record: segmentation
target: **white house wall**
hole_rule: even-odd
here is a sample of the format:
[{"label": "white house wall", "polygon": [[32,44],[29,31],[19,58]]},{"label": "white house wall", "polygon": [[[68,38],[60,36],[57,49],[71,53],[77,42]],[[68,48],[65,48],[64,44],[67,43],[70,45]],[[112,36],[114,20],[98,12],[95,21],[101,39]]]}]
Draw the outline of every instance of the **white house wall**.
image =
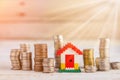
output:
[{"label": "white house wall", "polygon": [[74,61],[78,63],[79,61],[79,57],[78,59],[79,55],[74,55],[75,59],[74,57]]},{"label": "white house wall", "polygon": [[77,62],[79,62],[79,56],[81,55],[79,55],[74,51],[71,49],[69,48],[61,54],[61,63],[65,63],[65,55],[75,54],[74,55],[74,60],[75,64]]},{"label": "white house wall", "polygon": [[61,63],[65,63],[65,55],[63,54],[61,54]]},{"label": "white house wall", "polygon": [[74,54],[78,55],[75,51],[70,48],[69,48],[62,53],[63,54]]}]

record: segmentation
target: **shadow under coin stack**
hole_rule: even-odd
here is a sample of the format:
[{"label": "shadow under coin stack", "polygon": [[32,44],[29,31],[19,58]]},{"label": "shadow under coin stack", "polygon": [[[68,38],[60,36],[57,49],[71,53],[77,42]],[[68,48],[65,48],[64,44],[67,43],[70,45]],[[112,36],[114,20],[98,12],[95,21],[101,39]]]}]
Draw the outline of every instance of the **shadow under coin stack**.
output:
[{"label": "shadow under coin stack", "polygon": [[38,72],[42,72],[43,70],[43,59],[48,57],[47,52],[47,44],[35,44],[34,46],[35,50],[35,54],[34,63],[34,71]]},{"label": "shadow under coin stack", "polygon": [[32,70],[32,53],[30,52],[22,52],[21,55],[21,57],[22,69],[23,70],[27,71]]},{"label": "shadow under coin stack", "polygon": [[30,45],[28,44],[20,44],[20,48],[21,58],[22,70],[23,70],[27,71],[32,70],[32,53],[30,51]]},{"label": "shadow under coin stack", "polygon": [[10,55],[10,56],[12,67],[11,69],[14,70],[21,70],[21,66],[20,57],[20,50],[18,49],[12,49]]},{"label": "shadow under coin stack", "polygon": [[64,46],[63,36],[61,35],[57,35],[55,36],[54,37],[54,42],[55,54],[54,52],[55,60],[55,66],[56,68],[60,68],[60,63],[61,59],[60,61],[60,56],[56,55],[57,53],[56,52]]},{"label": "shadow under coin stack", "polygon": [[110,39],[105,38],[101,38],[100,40],[100,44],[99,49],[100,57],[97,57],[96,60],[96,66],[98,69],[98,70],[102,71],[106,71],[110,70],[110,63],[109,50],[110,43]]},{"label": "shadow under coin stack", "polygon": [[83,54],[84,64],[85,72],[91,73],[92,72],[96,72],[96,68],[94,64],[94,50],[92,49],[85,49],[83,50]]},{"label": "shadow under coin stack", "polygon": [[43,61],[43,72],[48,73],[53,73],[55,71],[54,66],[54,59],[52,58],[44,58]]}]

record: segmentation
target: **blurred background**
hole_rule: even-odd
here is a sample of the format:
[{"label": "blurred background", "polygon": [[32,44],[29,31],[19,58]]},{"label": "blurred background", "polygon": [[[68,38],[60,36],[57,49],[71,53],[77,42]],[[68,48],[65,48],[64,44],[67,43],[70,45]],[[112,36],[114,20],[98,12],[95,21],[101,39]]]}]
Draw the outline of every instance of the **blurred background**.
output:
[{"label": "blurred background", "polygon": [[[22,43],[30,43],[32,47],[34,43],[47,43],[49,46],[49,56],[53,57],[54,52],[53,43],[53,36],[59,34],[63,35],[65,40],[73,42],[75,45],[81,49],[86,48],[95,48],[95,56],[99,56],[98,48],[99,50],[98,44],[99,46],[99,38],[110,38],[111,40],[111,50],[110,48],[111,61],[120,61],[119,56],[120,58],[120,53],[119,55],[120,49],[120,12],[120,0],[0,0],[0,58],[3,62],[7,62],[9,58],[10,49],[15,48],[19,48],[19,44]],[[6,56],[7,60],[3,57]],[[0,64],[2,64],[1,61]]]},{"label": "blurred background", "polygon": [[65,38],[69,40],[81,40],[85,39],[86,40],[90,39],[91,40],[95,40],[101,37],[106,37],[110,38],[114,40],[120,40],[120,35],[119,37],[120,31],[120,19],[120,13],[119,15],[120,9],[120,1],[118,0],[91,0],[93,1],[85,0],[0,0],[0,39],[34,39],[32,40],[41,39],[52,39],[50,38],[54,36],[52,35],[60,34],[64,35]]}]

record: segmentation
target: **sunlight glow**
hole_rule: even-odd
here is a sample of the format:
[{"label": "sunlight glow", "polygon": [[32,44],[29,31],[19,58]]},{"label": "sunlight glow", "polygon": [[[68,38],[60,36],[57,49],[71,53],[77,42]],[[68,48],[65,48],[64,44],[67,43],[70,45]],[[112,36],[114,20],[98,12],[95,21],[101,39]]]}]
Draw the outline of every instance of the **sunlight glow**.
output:
[{"label": "sunlight glow", "polygon": [[[38,38],[51,39],[52,36],[58,34],[59,34],[63,35],[66,39],[70,40],[74,39],[78,40],[83,39],[97,39],[102,37],[106,37],[117,40],[120,40],[119,34],[120,34],[120,9],[120,0],[49,0],[51,1],[48,0],[43,3],[45,4],[44,6],[42,2],[45,0],[40,0],[36,1],[32,0],[0,0],[0,26],[6,27],[7,29],[8,30],[4,29],[5,30],[0,29],[0,31],[3,37],[15,37],[19,36],[28,37],[34,38],[35,35],[37,39]],[[26,27],[31,26],[31,31],[28,30],[25,34],[18,33],[16,32],[20,32],[25,28],[20,28],[21,26]],[[6,26],[19,27],[18,30],[14,31],[14,28],[9,28]],[[8,25],[12,23],[12,24],[16,23],[20,23],[21,24],[12,25]],[[32,25],[28,24],[30,23],[34,23]],[[8,35],[8,32],[12,34]],[[25,23],[25,25],[21,25],[24,23]],[[37,28],[32,28],[34,26]],[[40,33],[41,35],[39,36],[38,34]],[[25,2],[20,2],[23,1]],[[25,6],[20,6],[23,5]]]},{"label": "sunlight glow", "polygon": [[110,3],[115,3],[120,4],[120,0],[109,0]]},{"label": "sunlight glow", "polygon": [[71,38],[79,32],[80,32],[83,27],[84,27],[89,23],[95,18],[97,17],[103,12],[107,9],[109,8],[106,6],[102,8],[100,8],[102,9],[97,12],[96,10],[97,13],[89,18],[89,19],[80,26],[77,28],[75,29],[77,30],[73,30],[75,31],[70,33],[68,38]]}]

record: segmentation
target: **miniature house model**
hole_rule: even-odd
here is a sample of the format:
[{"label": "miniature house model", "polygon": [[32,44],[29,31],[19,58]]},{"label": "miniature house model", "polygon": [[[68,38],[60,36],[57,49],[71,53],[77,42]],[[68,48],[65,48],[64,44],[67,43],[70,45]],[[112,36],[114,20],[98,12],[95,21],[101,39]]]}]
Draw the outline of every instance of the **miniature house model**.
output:
[{"label": "miniature house model", "polygon": [[70,43],[69,43],[64,46],[64,47],[57,51],[57,56],[58,54],[61,58],[61,62],[60,71],[63,72],[80,72],[79,59],[78,60],[79,55],[82,55],[82,52],[72,44]]}]

